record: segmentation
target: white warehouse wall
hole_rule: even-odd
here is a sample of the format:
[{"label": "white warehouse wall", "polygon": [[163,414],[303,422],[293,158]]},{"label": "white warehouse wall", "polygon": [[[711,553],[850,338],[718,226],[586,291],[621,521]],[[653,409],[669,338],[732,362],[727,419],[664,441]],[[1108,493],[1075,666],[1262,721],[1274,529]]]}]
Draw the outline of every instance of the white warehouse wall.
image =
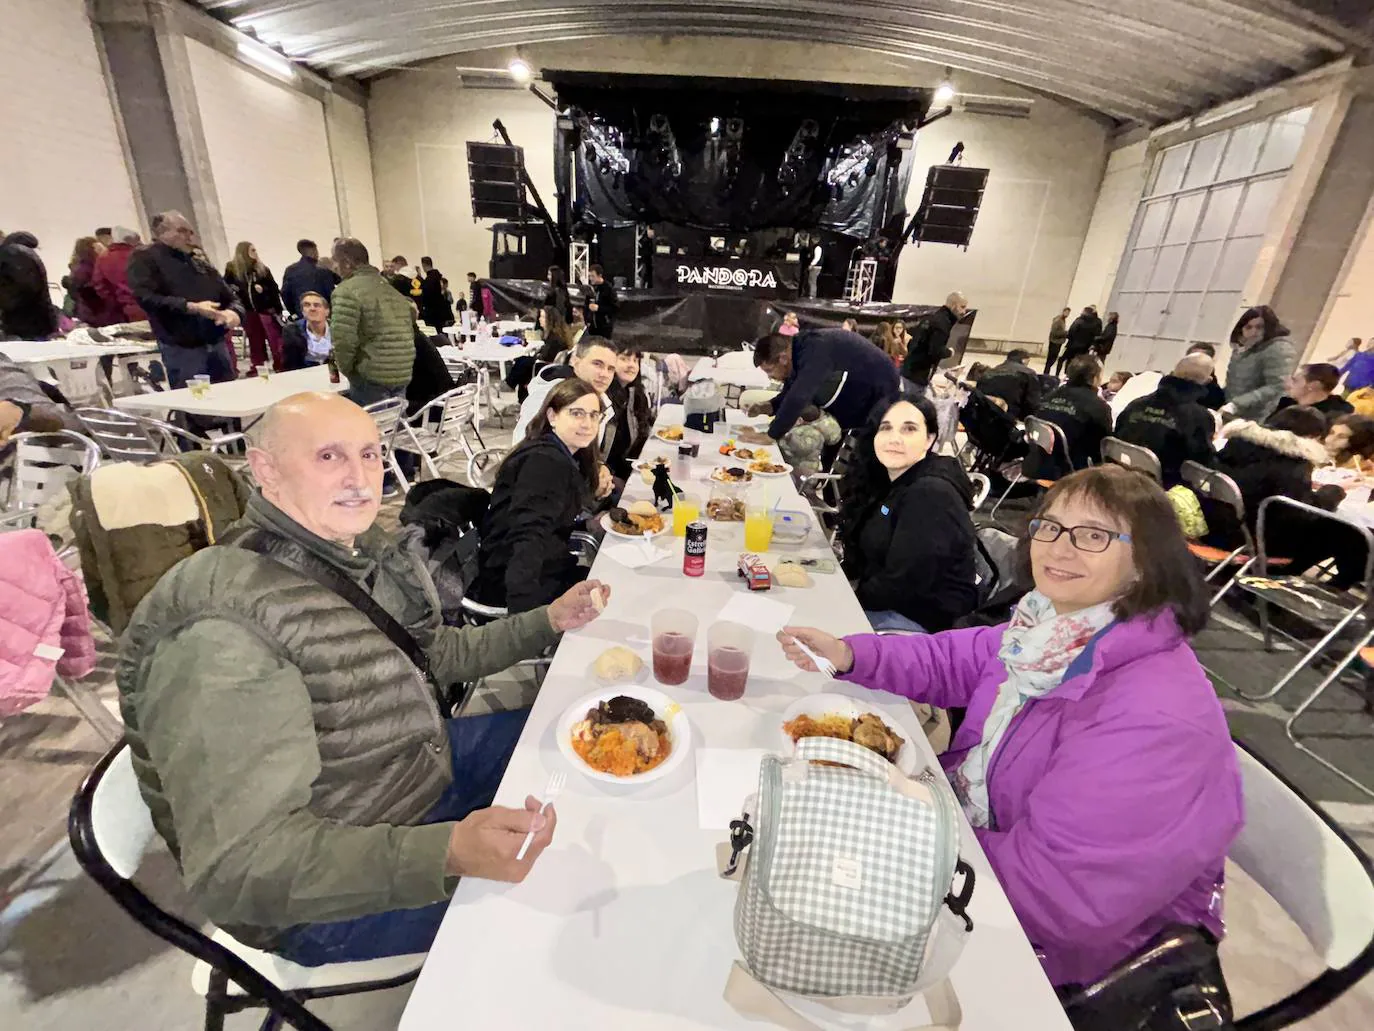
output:
[{"label": "white warehouse wall", "polygon": [[295,241],[305,235],[328,244],[340,231],[333,170],[322,103],[284,84],[280,84],[229,57],[189,38],[187,50],[229,253],[209,256],[222,269],[240,239],[255,243],[261,260],[280,278],[285,266],[296,260]]},{"label": "white warehouse wall", "polygon": [[[1098,117],[996,80],[959,74],[955,82],[964,92],[1032,100],[1032,114],[1026,119],[957,113],[929,127],[918,136],[909,209],[919,202],[928,165],[944,161],[956,139],[966,143],[965,163],[992,168],[985,202],[968,251],[937,245],[906,249],[898,266],[897,299],[939,303],[951,289],[965,289],[979,311],[975,335],[992,339],[1040,340],[1051,316],[1067,300],[1106,159],[1107,127]],[[484,275],[490,248],[489,222],[472,222],[464,143],[493,139],[492,120],[500,117],[516,143],[523,146],[530,176],[548,204],[552,205],[553,112],[526,91],[463,88],[456,66],[504,67],[511,54],[494,51],[457,55],[371,80],[368,117],[384,254],[402,254],[413,263],[428,252],[447,276],[473,269]],[[630,73],[784,78],[893,85],[936,84],[944,70],[853,49],[731,39],[630,37],[524,48],[522,55],[533,67]]]},{"label": "white warehouse wall", "polygon": [[139,214],[95,40],[83,0],[5,0],[0,5],[0,120],[7,146],[5,160],[0,161],[0,231],[28,230],[38,238],[51,283],[64,276],[74,240],[102,225],[140,227]]}]

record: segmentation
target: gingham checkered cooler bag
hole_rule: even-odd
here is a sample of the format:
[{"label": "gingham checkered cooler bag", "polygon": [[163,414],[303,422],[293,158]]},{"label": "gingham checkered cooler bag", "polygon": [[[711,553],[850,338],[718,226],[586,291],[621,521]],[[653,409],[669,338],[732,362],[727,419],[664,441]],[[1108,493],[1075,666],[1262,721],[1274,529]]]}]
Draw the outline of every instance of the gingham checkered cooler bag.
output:
[{"label": "gingham checkered cooler bag", "polygon": [[947,977],[973,927],[966,910],[974,887],[974,871],[958,857],[959,828],[955,798],[934,769],[909,778],[876,753],[850,742],[818,737],[799,740],[794,758],[766,755],[761,765],[758,795],[747,803],[744,819],[734,822],[725,876],[741,878],[733,923],[742,958],[734,964],[724,995],[739,1013],[796,1031],[820,1031],[819,1026],[796,1010],[784,997],[797,995],[846,1013],[881,1015],[901,1011],[917,993],[924,994],[934,1028],[958,1028],[963,1012]]}]

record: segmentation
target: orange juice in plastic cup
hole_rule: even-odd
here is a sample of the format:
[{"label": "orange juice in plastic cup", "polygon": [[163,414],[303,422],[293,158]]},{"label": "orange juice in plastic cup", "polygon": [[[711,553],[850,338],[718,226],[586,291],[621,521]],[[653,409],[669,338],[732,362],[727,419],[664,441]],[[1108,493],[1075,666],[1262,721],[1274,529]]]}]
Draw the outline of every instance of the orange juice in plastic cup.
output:
[{"label": "orange juice in plastic cup", "polygon": [[684,493],[677,493],[674,497],[672,509],[673,517],[673,525],[672,532],[674,536],[685,536],[687,524],[700,519],[701,513],[701,501],[699,495]]},{"label": "orange juice in plastic cup", "polygon": [[771,543],[773,528],[773,512],[765,503],[751,503],[746,505],[744,528],[744,546],[746,551],[759,553],[767,551]]}]

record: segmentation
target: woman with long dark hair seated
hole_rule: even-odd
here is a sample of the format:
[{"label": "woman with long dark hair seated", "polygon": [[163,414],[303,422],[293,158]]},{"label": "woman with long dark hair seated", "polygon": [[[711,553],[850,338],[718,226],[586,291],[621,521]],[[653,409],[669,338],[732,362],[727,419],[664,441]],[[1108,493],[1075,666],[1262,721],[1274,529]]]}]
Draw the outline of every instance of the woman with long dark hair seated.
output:
[{"label": "woman with long dark hair seated", "polygon": [[631,345],[616,344],[616,376],[607,391],[615,410],[617,426],[605,463],[613,475],[624,480],[631,477],[633,461],[638,458],[651,433],[655,414],[641,376],[641,352]]},{"label": "woman with long dark hair seated", "polygon": [[843,566],[874,628],[932,632],[946,629],[976,607],[975,532],[968,512],[975,490],[956,459],[929,453],[939,425],[934,405],[922,395],[905,395],[878,407],[856,444],[854,461],[841,484],[840,534],[844,545]]},{"label": "woman with long dark hair seated", "polygon": [[601,468],[595,445],[601,424],[602,406],[595,388],[579,378],[568,378],[554,387],[529,425],[524,439],[505,457],[499,469],[480,537],[479,574],[473,588],[474,599],[486,605],[504,606],[512,613],[527,611],[556,599],[584,575],[569,552],[569,542],[579,515],[593,509]]},{"label": "woman with long dark hair seated", "polygon": [[1055,986],[1091,984],[1166,929],[1189,926],[1213,943],[1223,932],[1221,904],[1225,854],[1243,822],[1240,774],[1223,710],[1187,639],[1207,624],[1207,598],[1166,494],[1143,473],[1106,464],[1062,478],[1046,493],[1019,548],[1034,584],[1006,624],[927,635],[833,637],[819,629],[788,627],[778,636],[790,659],[804,669],[815,669],[794,638],[835,664],[839,678],[941,707],[966,706],[968,715],[940,760],[1001,886]]}]

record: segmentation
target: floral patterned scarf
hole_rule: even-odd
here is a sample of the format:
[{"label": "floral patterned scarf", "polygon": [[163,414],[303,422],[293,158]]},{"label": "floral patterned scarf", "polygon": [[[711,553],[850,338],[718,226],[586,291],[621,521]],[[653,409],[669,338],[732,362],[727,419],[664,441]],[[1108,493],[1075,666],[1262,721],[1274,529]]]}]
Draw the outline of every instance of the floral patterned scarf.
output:
[{"label": "floral patterned scarf", "polygon": [[974,827],[989,826],[990,808],[986,777],[991,759],[1013,719],[1029,699],[1043,697],[1060,684],[1067,669],[1091,639],[1114,620],[1111,601],[1065,615],[1057,615],[1051,601],[1034,589],[1020,601],[1003,635],[999,657],[1008,672],[984,724],[982,738],[953,773],[952,785]]}]

